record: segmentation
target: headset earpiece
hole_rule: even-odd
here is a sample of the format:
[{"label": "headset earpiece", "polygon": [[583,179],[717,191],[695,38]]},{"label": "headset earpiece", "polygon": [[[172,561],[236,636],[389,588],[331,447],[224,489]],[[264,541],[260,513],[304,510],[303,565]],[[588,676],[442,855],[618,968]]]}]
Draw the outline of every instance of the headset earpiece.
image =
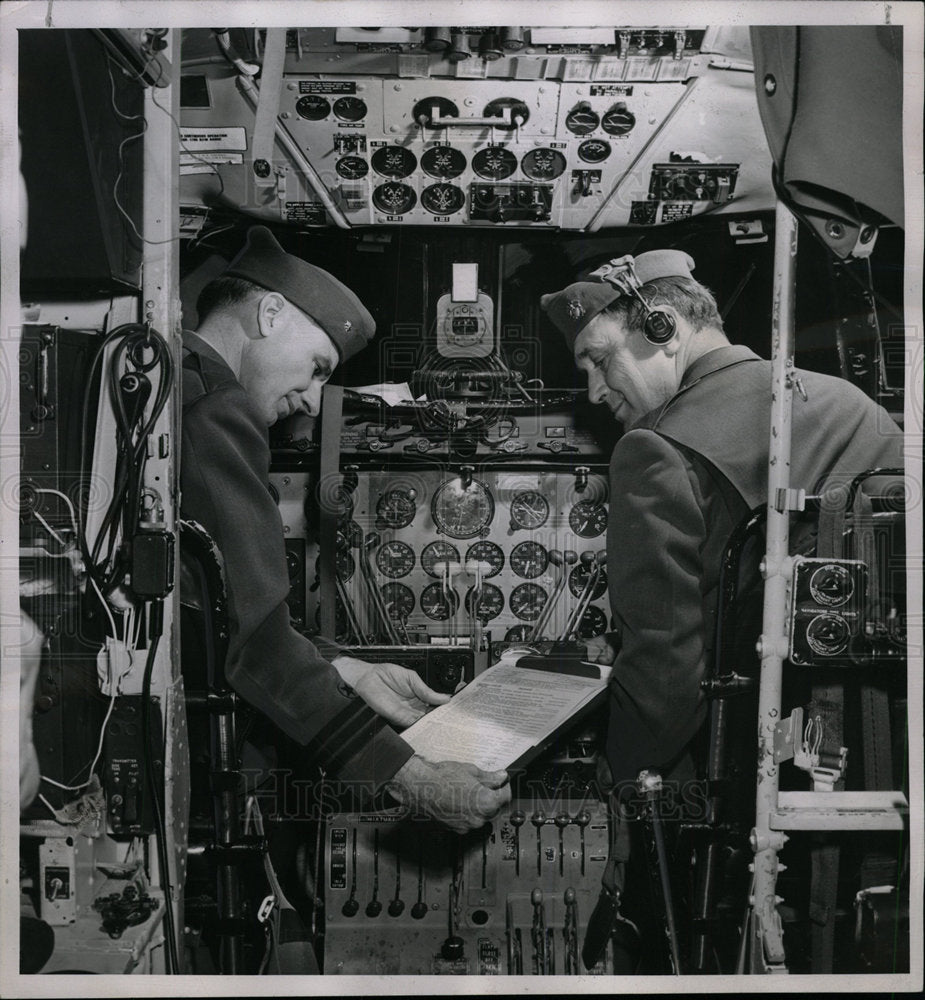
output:
[{"label": "headset earpiece", "polygon": [[644,320],[643,330],[646,340],[653,345],[660,346],[669,342],[674,336],[676,332],[676,323],[673,315],[666,309],[657,306],[648,310]]}]

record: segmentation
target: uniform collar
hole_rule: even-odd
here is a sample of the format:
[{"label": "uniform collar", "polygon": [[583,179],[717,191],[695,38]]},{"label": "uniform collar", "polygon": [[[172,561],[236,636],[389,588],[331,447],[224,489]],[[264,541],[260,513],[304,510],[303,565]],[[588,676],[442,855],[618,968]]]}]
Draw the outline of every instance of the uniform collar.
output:
[{"label": "uniform collar", "polygon": [[233,376],[234,373],[224,358],[206,341],[197,334],[191,331],[182,330],[182,339],[183,347],[193,353],[206,357],[223,365]]},{"label": "uniform collar", "polygon": [[684,394],[708,376],[745,362],[762,360],[750,349],[742,345],[734,345],[730,344],[710,351],[693,361],[685,371],[678,390],[670,399],[641,418],[631,428],[647,428],[654,429],[668,409]]}]

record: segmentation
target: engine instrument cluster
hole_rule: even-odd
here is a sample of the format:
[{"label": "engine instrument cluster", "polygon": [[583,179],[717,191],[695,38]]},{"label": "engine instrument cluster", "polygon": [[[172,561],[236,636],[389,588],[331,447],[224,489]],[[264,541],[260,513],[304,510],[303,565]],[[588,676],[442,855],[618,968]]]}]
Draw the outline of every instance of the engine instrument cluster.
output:
[{"label": "engine instrument cluster", "polygon": [[[603,551],[607,517],[605,470],[589,476],[578,491],[575,476],[555,471],[498,471],[483,466],[476,475],[441,466],[432,470],[403,470],[400,484],[389,471],[361,470],[341,530],[337,553],[339,578],[345,584],[337,600],[350,602],[350,613],[338,616],[344,627],[355,616],[370,633],[378,628],[372,587],[376,588],[388,614],[412,641],[465,641],[480,626],[490,626],[494,641],[524,639],[543,615],[541,638],[556,638],[591,581],[589,602],[576,630],[585,639],[608,630],[606,573],[592,574],[593,558]],[[354,557],[362,538],[372,551],[368,563],[372,577],[356,570],[364,561]]]}]

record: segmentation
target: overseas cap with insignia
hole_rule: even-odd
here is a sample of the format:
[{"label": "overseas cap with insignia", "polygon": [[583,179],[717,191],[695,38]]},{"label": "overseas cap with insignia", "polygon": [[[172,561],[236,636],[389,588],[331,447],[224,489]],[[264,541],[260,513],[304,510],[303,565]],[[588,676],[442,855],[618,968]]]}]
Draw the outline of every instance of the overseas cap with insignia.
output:
[{"label": "overseas cap with insignia", "polygon": [[[603,274],[612,270],[606,265],[594,273],[603,275],[598,279],[576,282],[557,292],[543,295],[540,300],[541,307],[564,335],[570,350],[581,331],[592,319],[618,298],[630,292],[624,280],[610,279]],[[610,263],[615,274],[631,268],[639,287],[658,278],[673,276],[691,278],[695,261],[684,251],[666,249],[645,252],[634,258],[628,255]]]},{"label": "overseas cap with insignia", "polygon": [[331,274],[293,255],[286,253],[266,227],[256,226],[249,229],[245,246],[231,262],[221,276],[242,278],[269,290],[278,292],[318,324],[333,341],[343,362],[367,345],[375,331],[375,321],[355,294]]}]

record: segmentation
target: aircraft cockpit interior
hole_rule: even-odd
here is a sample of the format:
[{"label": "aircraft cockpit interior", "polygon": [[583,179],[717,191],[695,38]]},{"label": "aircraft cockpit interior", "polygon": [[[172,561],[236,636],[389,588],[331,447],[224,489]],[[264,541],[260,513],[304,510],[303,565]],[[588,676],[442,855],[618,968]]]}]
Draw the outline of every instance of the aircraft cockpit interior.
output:
[{"label": "aircraft cockpit interior", "polygon": [[5,724],[3,952],[11,990],[42,991],[46,975],[458,977],[447,992],[488,989],[482,976],[510,977],[510,991],[576,990],[592,976],[677,989],[676,977],[703,976],[749,991],[745,976],[856,976],[846,988],[913,989],[922,983],[921,644],[921,222],[920,7],[867,5],[840,23],[809,3],[791,5],[794,21],[692,6],[575,4],[574,20],[531,3],[476,5],[480,21],[535,15],[533,25],[449,25],[462,6],[279,4],[209,13],[165,28],[126,24],[122,5],[76,3],[4,11],[4,191],[20,193],[3,231],[3,414],[3,624]]}]

